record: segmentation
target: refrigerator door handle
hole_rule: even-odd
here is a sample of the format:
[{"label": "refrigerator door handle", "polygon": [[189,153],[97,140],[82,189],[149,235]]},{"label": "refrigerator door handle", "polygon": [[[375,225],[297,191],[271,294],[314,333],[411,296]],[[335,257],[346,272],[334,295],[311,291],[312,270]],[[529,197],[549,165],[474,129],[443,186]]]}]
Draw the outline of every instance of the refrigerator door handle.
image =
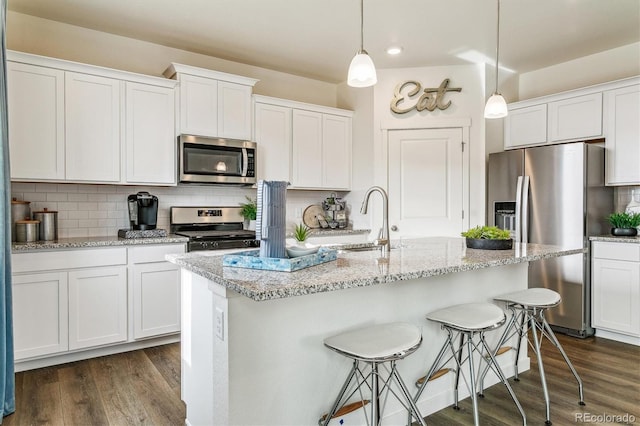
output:
[{"label": "refrigerator door handle", "polygon": [[522,188],[523,176],[518,176],[516,186],[516,193],[515,216],[516,221],[515,226],[515,242],[520,243],[522,238],[521,231],[521,224],[522,214],[521,216],[522,210],[521,211],[522,203]]},{"label": "refrigerator door handle", "polygon": [[521,229],[522,237],[522,243],[528,243],[528,227],[529,217],[528,200],[529,196],[530,176],[524,176],[522,187],[522,231]]}]

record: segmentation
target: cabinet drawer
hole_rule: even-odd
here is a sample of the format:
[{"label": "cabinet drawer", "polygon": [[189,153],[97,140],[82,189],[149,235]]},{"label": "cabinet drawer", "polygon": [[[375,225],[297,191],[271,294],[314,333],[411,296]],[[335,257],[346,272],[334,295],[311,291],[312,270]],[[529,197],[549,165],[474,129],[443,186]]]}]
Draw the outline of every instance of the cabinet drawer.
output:
[{"label": "cabinet drawer", "polygon": [[147,246],[133,247],[129,248],[129,262],[132,264],[142,263],[159,262],[165,261],[165,254],[179,254],[185,252],[185,244],[173,244],[171,245]]},{"label": "cabinet drawer", "polygon": [[127,261],[127,257],[126,248],[122,247],[116,248],[53,251],[22,253],[16,253],[12,254],[12,269],[13,273],[18,273],[43,271],[69,269],[116,265],[126,265]]},{"label": "cabinet drawer", "polygon": [[592,255],[594,258],[640,262],[640,244],[604,242],[592,242]]}]

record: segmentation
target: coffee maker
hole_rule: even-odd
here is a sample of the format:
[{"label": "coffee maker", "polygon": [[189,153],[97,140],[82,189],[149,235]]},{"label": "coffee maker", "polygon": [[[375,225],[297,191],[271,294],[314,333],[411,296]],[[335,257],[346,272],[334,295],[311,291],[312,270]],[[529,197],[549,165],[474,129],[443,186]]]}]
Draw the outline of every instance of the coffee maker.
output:
[{"label": "coffee maker", "polygon": [[146,192],[139,192],[136,194],[132,194],[127,197],[128,205],[130,225],[130,230],[152,230],[156,229],[158,208],[158,199],[157,197]]}]

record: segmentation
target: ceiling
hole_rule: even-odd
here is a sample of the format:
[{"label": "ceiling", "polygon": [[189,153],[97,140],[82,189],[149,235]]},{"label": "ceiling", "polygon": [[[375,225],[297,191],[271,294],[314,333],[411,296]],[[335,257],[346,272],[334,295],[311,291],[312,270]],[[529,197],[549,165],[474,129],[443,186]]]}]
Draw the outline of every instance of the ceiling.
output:
[{"label": "ceiling", "polygon": [[[8,0],[8,10],[212,56],[334,83],[346,80],[347,68],[360,43],[360,2],[355,0]],[[364,45],[378,68],[387,68],[452,65],[495,61],[497,2],[493,0],[364,0]],[[640,41],[640,0],[501,0],[500,64],[503,68],[522,73]],[[400,45],[404,49],[401,55],[391,57],[384,52],[390,45]]]}]

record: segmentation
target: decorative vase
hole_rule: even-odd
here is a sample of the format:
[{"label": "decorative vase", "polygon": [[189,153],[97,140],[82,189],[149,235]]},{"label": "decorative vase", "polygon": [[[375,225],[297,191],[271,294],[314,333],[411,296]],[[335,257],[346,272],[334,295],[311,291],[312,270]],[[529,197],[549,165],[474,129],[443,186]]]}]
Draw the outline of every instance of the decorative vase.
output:
[{"label": "decorative vase", "polygon": [[637,228],[611,228],[611,234],[615,236],[635,236],[639,233],[638,232]]},{"label": "decorative vase", "polygon": [[466,244],[467,248],[477,249],[492,250],[502,250],[511,249],[513,245],[513,239],[480,239],[466,238]]}]

